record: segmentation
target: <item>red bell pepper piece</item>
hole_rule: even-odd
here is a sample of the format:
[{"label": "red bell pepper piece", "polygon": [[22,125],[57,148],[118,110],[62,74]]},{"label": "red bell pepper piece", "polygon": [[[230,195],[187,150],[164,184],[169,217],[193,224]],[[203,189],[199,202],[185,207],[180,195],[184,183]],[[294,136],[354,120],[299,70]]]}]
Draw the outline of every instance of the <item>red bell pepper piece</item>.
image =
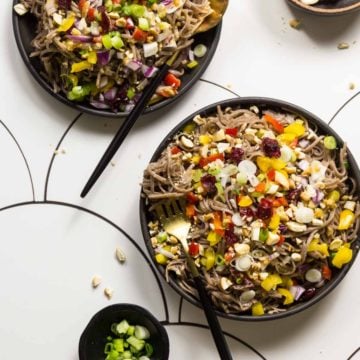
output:
[{"label": "red bell pepper piece", "polygon": [[137,27],[136,27],[133,33],[133,39],[139,42],[145,42],[147,38],[147,32],[144,31]]},{"label": "red bell pepper piece", "polygon": [[171,73],[169,73],[165,76],[164,81],[165,85],[170,86],[174,87],[172,88],[178,89],[181,85],[181,80]]},{"label": "red bell pepper piece", "polygon": [[188,194],[187,192],[186,199],[187,197],[187,202],[191,204],[195,204],[198,203],[199,199],[197,195],[196,196],[193,192],[189,192]]},{"label": "red bell pepper piece", "polygon": [[187,217],[190,218],[194,217],[196,214],[196,210],[194,204],[187,204],[186,206],[186,210],[185,212]]},{"label": "red bell pepper piece", "polygon": [[284,127],[280,122],[270,115],[269,114],[265,114],[264,117],[267,122],[279,133],[283,133],[284,131]]},{"label": "red bell pepper piece", "polygon": [[233,137],[236,137],[238,132],[238,129],[236,128],[226,128],[225,130],[225,134],[229,135]]},{"label": "red bell pepper piece", "polygon": [[95,13],[96,9],[92,7],[90,7],[87,14],[87,19],[90,21],[94,21],[95,19]]},{"label": "red bell pepper piece", "polygon": [[275,181],[275,171],[274,169],[270,169],[267,173],[267,176],[269,180],[274,181]]},{"label": "red bell pepper piece", "polygon": [[188,251],[190,256],[195,256],[199,254],[199,244],[195,242],[191,242],[189,245],[189,249]]},{"label": "red bell pepper piece", "polygon": [[212,162],[218,159],[224,161],[224,154],[222,153],[217,153],[219,154],[214,154],[207,156],[209,157],[202,158],[200,159],[199,164],[200,167],[203,167]]},{"label": "red bell pepper piece", "polygon": [[327,280],[330,280],[332,276],[332,272],[330,268],[328,267],[330,266],[324,265],[322,267],[322,277]]},{"label": "red bell pepper piece", "polygon": [[175,155],[182,151],[178,146],[173,146],[170,151],[171,151],[171,154],[174,155]]}]

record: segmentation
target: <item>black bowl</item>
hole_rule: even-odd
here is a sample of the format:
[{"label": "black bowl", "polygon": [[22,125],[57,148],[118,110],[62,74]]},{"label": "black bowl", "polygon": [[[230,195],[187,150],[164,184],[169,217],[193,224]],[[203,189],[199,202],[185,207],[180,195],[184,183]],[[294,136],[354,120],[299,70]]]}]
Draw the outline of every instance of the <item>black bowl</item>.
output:
[{"label": "black bowl", "polygon": [[345,0],[325,1],[321,1],[313,5],[307,5],[302,3],[301,0],[287,0],[289,3],[297,8],[305,11],[309,13],[320,15],[340,15],[349,13],[360,9],[360,0]]},{"label": "black bowl", "polygon": [[104,353],[104,348],[107,341],[107,336],[111,335],[111,325],[116,322],[126,319],[132,325],[141,325],[146,327],[150,333],[150,337],[149,342],[153,345],[154,351],[151,360],[167,360],[169,356],[169,341],[167,333],[163,326],[148,310],[136,305],[123,303],[109,306],[101,310],[93,316],[80,337],[79,346],[79,360],[102,360],[105,358]]},{"label": "black bowl", "polygon": [[[37,20],[32,14],[28,13],[22,16],[17,15],[13,10],[13,29],[17,45],[21,56],[27,68],[38,83],[51,95],[63,103],[79,111],[99,116],[110,117],[124,117],[128,115],[128,112],[114,112],[110,110],[105,110],[97,109],[85,102],[76,102],[68,100],[66,96],[62,93],[55,93],[52,87],[40,73],[44,71],[42,65],[37,57],[30,58],[30,54],[33,50],[31,46],[31,40],[35,37],[37,25]],[[221,22],[216,27],[204,33],[197,34],[194,38],[194,46],[197,44],[204,44],[208,50],[203,58],[198,59],[199,65],[195,68],[185,73],[181,78],[182,84],[176,97],[169,98],[149,106],[145,109],[144,113],[149,113],[162,108],[176,101],[191,88],[204,72],[210,63],[216,50],[220,38],[221,28]],[[14,0],[13,5],[17,4],[20,0]]]},{"label": "black bowl", "polygon": [[[187,123],[191,122],[195,115],[207,116],[216,113],[217,106],[221,106],[221,108],[234,107],[248,108],[253,105],[257,106],[260,109],[271,109],[277,111],[281,110],[298,115],[307,119],[310,125],[317,127],[317,132],[333,136],[336,138],[337,144],[341,147],[344,143],[337,133],[317,116],[298,106],[279,100],[267,98],[248,97],[225,100],[205,107],[197,111],[178,124],[165,138],[160,144],[151,158],[150,162],[156,161],[164,149],[172,140],[174,135],[180,131]],[[300,302],[290,307],[284,312],[259,316],[254,316],[247,314],[229,314],[216,309],[217,315],[228,319],[250,321],[260,321],[277,319],[289,316],[300,312],[308,308],[316,303],[332,291],[342,280],[354,262],[359,249],[360,236],[353,243],[353,259],[339,270],[334,269],[332,278],[328,283],[318,290],[314,297],[305,302]],[[162,276],[165,278],[165,268],[157,263],[156,264],[154,250],[151,243],[151,237],[148,230],[148,224],[153,218],[147,209],[147,203],[145,197],[141,193],[140,200],[140,219],[142,232],[147,249],[155,266]],[[195,297],[184,291],[178,283],[176,277],[170,273],[169,280],[170,286],[180,295],[193,304],[200,308],[202,307],[200,301]],[[360,192],[360,171],[356,162],[350,151],[348,149],[349,173],[355,180],[357,189],[356,194]]]}]

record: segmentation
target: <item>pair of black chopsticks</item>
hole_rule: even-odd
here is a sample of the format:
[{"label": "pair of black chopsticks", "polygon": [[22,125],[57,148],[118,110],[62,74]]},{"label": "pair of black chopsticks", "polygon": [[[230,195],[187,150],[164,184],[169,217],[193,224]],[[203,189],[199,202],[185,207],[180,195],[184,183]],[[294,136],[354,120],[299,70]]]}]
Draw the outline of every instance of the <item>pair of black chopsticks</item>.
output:
[{"label": "pair of black chopsticks", "polygon": [[115,136],[111,142],[100,160],[82,191],[80,195],[83,199],[93,186],[111,160],[125,139],[132,127],[143,112],[152,96],[174,62],[178,55],[177,51],[161,68],[147,87],[141,97],[123,123],[120,127]]}]

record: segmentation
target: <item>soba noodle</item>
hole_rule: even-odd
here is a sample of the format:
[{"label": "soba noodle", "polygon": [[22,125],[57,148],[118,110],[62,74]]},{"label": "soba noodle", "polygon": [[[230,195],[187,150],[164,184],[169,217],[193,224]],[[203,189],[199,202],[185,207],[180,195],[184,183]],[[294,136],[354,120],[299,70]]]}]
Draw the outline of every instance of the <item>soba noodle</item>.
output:
[{"label": "soba noodle", "polygon": [[[53,88],[54,92],[62,92],[72,101],[89,101],[92,106],[102,109],[111,109],[115,111],[129,111],[134,105],[151,78],[172,54],[178,51],[179,55],[170,72],[179,79],[185,71],[196,66],[197,62],[193,54],[190,59],[190,49],[195,31],[212,11],[208,0],[196,0],[130,1],[76,0],[21,0],[21,4],[37,18],[36,37],[32,40],[33,51],[30,56],[39,58],[43,66],[42,74]],[[181,81],[171,78],[166,82],[166,77],[164,83],[159,86],[152,100],[153,102],[176,95]]]},{"label": "soba noodle", "polygon": [[192,223],[188,239],[190,253],[201,272],[202,278],[215,306],[227,313],[251,312],[255,315],[270,314],[284,311],[298,302],[306,301],[328,282],[341,267],[352,260],[351,245],[358,236],[360,208],[354,180],[349,176],[346,145],[337,150],[335,137],[320,134],[307,120],[290,113],[267,110],[262,111],[255,107],[248,109],[218,107],[217,113],[204,117],[198,116],[172,139],[156,161],[149,164],[144,173],[143,193],[148,200],[149,211],[155,215],[149,225],[152,244],[157,262],[166,267],[166,277],[173,276],[184,291],[196,296],[182,247],[173,236],[165,233],[154,209],[161,204],[176,198],[182,205]]}]

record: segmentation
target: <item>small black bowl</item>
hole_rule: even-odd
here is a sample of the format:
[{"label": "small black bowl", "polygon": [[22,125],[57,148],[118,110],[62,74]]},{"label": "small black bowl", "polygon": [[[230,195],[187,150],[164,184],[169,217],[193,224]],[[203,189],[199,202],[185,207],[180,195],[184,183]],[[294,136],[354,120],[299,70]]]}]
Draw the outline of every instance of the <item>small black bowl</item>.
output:
[{"label": "small black bowl", "polygon": [[[21,56],[26,66],[35,80],[39,83],[46,92],[61,102],[79,111],[102,117],[126,117],[130,112],[114,112],[110,110],[103,110],[94,108],[87,102],[82,102],[70,101],[62,92],[55,93],[52,87],[41,74],[44,70],[41,62],[38,57],[30,57],[30,53],[33,51],[31,43],[36,34],[37,22],[36,18],[30,13],[20,16],[13,10],[12,18],[14,35]],[[178,100],[183,95],[192,88],[192,87],[201,76],[209,65],[215,53],[220,39],[221,29],[221,22],[217,26],[204,33],[200,33],[194,36],[194,42],[192,46],[199,44],[204,44],[208,50],[204,56],[198,60],[199,65],[190,71],[186,71],[181,78],[182,84],[176,96],[171,98],[166,99],[145,108],[144,113],[149,113],[160,109]],[[17,4],[20,0],[13,0],[13,6]]]},{"label": "small black bowl", "polygon": [[341,15],[349,13],[360,9],[360,0],[346,0],[324,1],[320,1],[313,5],[307,5],[302,3],[301,0],[287,0],[291,5],[297,8],[312,14],[329,16],[334,15]]},{"label": "small black bowl", "polygon": [[124,303],[109,306],[96,313],[89,322],[82,334],[79,343],[79,360],[105,360],[104,347],[107,342],[106,338],[111,335],[111,325],[116,322],[119,322],[125,319],[132,325],[140,325],[144,326],[149,330],[150,334],[149,342],[153,345],[154,352],[150,360],[167,360],[169,356],[169,341],[167,333],[162,324],[147,310],[137,305]]},{"label": "small black bowl", "polygon": [[[170,132],[162,141],[151,158],[150,162],[156,161],[175,135],[187,124],[191,122],[196,115],[205,117],[215,114],[218,106],[224,109],[228,107],[235,108],[248,108],[254,105],[261,110],[266,109],[277,111],[285,111],[307,119],[310,126],[317,129],[317,133],[334,136],[339,147],[343,146],[344,142],[334,130],[327,124],[315,115],[308,111],[296,105],[283,101],[275,99],[258,97],[246,97],[242,98],[236,98],[222,101],[207,106],[195,112],[182,121],[174,128]],[[311,299],[301,302],[289,307],[286,311],[272,314],[267,314],[260,316],[253,316],[247,313],[229,313],[216,309],[216,314],[227,319],[247,321],[260,321],[280,319],[300,312],[312,306],[331,292],[343,279],[353,264],[359,251],[360,241],[360,232],[357,239],[352,244],[353,256],[351,261],[340,269],[333,269],[333,275],[331,280],[321,288],[317,292]],[[148,210],[147,200],[141,192],[140,197],[140,216],[141,228],[146,247],[155,266],[161,275],[165,278],[165,267],[155,262],[155,253],[152,245],[148,227],[148,223],[154,220],[153,216]],[[194,296],[185,291],[180,285],[175,275],[170,273],[168,277],[170,286],[180,295],[197,307],[202,308],[201,302]],[[360,193],[360,170],[354,158],[348,148],[349,173],[355,181],[356,193]]]}]

